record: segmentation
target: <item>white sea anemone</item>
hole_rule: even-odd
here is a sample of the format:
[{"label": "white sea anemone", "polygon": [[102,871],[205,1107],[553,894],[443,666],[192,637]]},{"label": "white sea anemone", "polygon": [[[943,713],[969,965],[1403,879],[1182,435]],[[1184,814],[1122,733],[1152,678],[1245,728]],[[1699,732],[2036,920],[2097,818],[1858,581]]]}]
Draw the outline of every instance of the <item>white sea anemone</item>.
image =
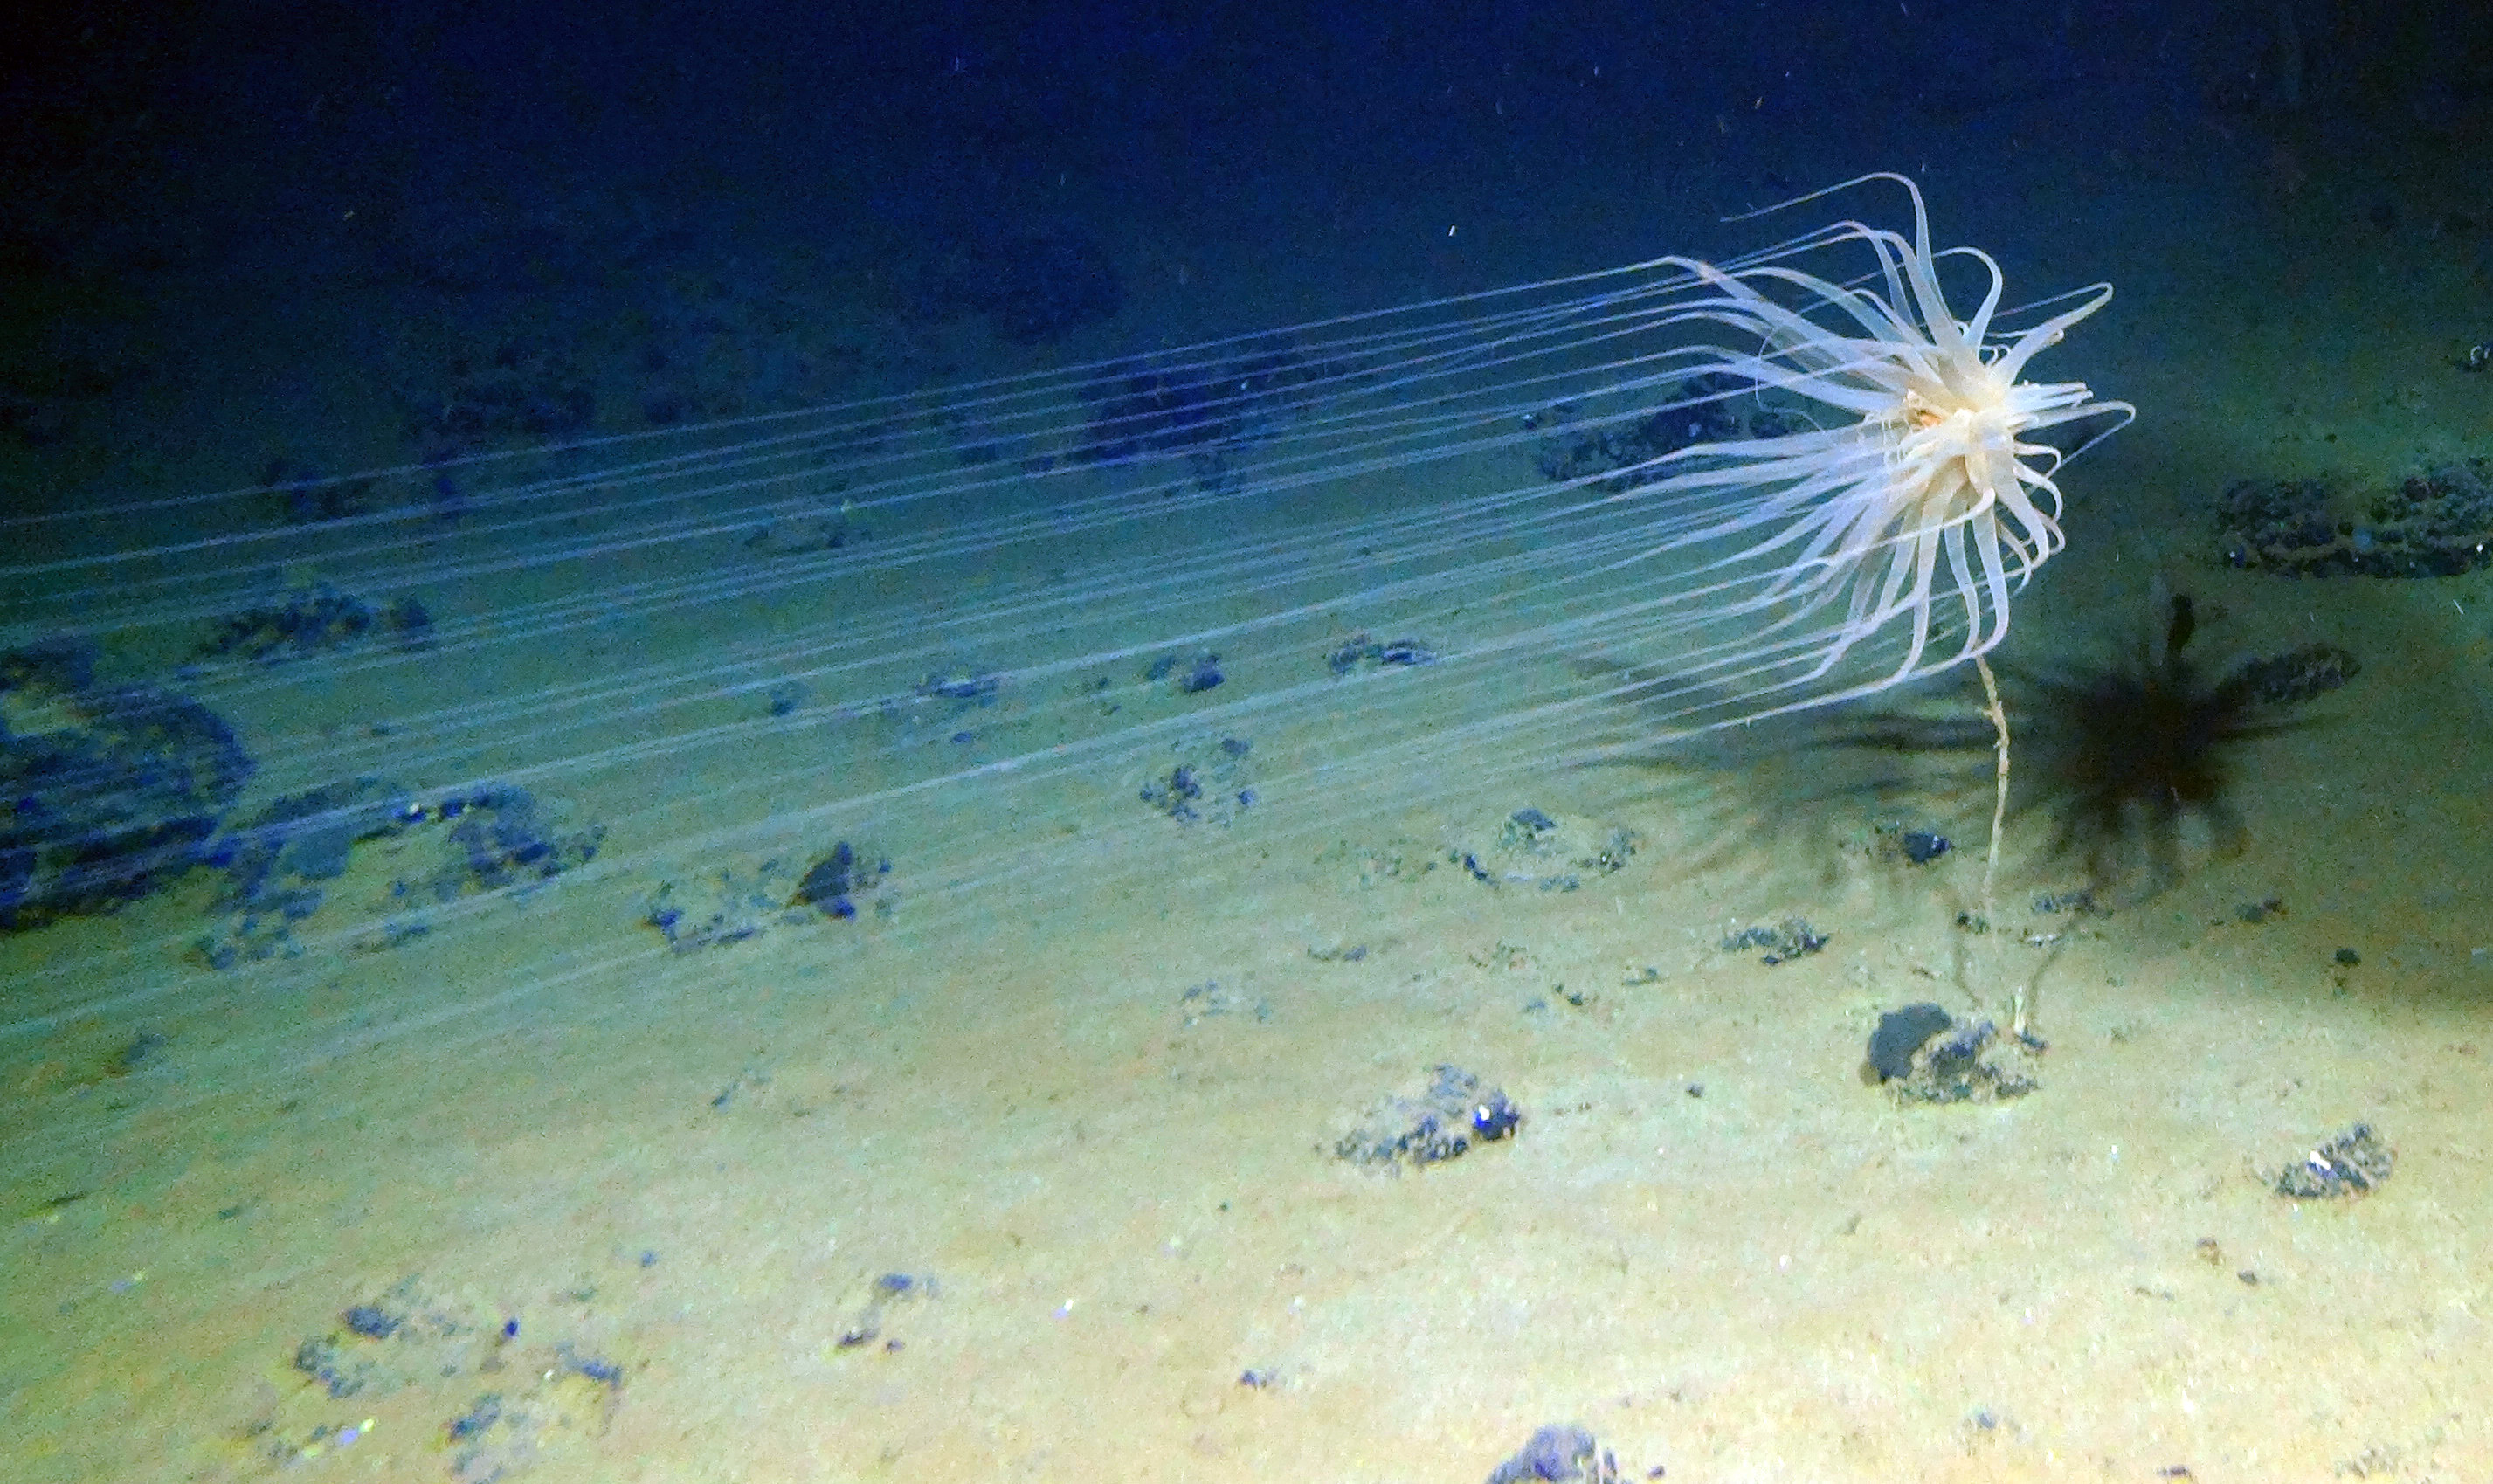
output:
[{"label": "white sea anemone", "polygon": [[[1733,693],[1708,719],[1729,723],[1878,691],[1986,653],[2005,637],[2012,594],[2064,543],[2056,475],[2065,454],[2036,434],[2085,421],[2107,432],[2133,415],[2129,404],[2095,399],[2084,383],[2024,381],[2028,361],[2110,300],[2108,283],[2078,291],[2074,303],[2007,334],[1996,327],[2004,282],[1997,260],[1974,247],[1933,250],[1922,195],[1905,176],[1862,176],[1902,186],[1913,201],[1913,235],[1843,221],[1792,246],[1809,251],[1860,243],[1876,257],[1876,278],[1841,283],[1784,264],[1781,252],[1736,269],[1671,257],[1712,294],[1672,308],[1660,323],[1718,325],[1735,337],[1689,368],[1775,395],[1808,422],[1769,436],[1700,443],[1653,460],[1631,497],[1655,511],[1656,541],[1640,557],[1661,558],[1727,542],[1730,548],[1694,569],[1707,578],[1669,595],[1669,610],[1698,609],[1726,634],[1674,668],[1669,688],[1685,694],[1699,683]],[[1959,319],[1939,285],[1942,260],[1967,258],[1987,276],[1978,310]],[[1889,639],[1877,661],[1859,653],[1872,638]]]},{"label": "white sea anemone", "polygon": [[[188,496],[148,492],[0,517],[0,653],[87,637],[182,668],[179,686],[249,737],[277,828],[362,838],[375,777],[407,790],[421,831],[519,786],[613,829],[593,860],[558,877],[436,883],[418,946],[377,906],[303,921],[255,973],[181,985],[201,1024],[222,1005],[281,1003],[260,978],[325,984],[329,952],[404,941],[356,1005],[375,1039],[503,1035],[531,1021],[576,1024],[702,982],[671,950],[768,928],[796,886],[770,874],[849,842],[861,861],[890,855],[913,895],[888,931],[943,962],[958,935],[1185,872],[1223,820],[1254,850],[1302,860],[1539,797],[1555,765],[1618,742],[1699,732],[1897,685],[1997,645],[2017,588],[2059,547],[2063,459],[2130,413],[2077,384],[2025,381],[2032,357],[2106,302],[2104,287],[2005,309],[1999,266],[1972,248],[1936,250],[1913,185],[1882,175],[1913,200],[1910,234],[1845,220],[1741,256],[1681,256],[972,382],[607,435],[549,449],[477,439],[456,458]],[[0,1041],[171,991],[115,988],[197,937],[183,925],[0,981],[20,1011]],[[194,1085],[233,1090],[334,1056],[344,1032],[310,1019],[190,1053]],[[524,893],[590,905],[561,939],[506,942],[496,902]],[[1941,290],[1948,275],[1976,281],[1978,309],[1961,319]]]}]

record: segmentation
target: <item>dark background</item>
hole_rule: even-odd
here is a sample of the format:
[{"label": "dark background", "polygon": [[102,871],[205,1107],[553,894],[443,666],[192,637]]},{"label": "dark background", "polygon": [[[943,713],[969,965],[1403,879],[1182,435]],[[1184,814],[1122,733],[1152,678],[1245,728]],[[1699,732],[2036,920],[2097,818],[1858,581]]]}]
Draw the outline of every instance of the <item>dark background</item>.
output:
[{"label": "dark background", "polygon": [[288,211],[361,209],[379,226],[406,199],[515,179],[781,191],[795,200],[903,212],[948,195],[1009,188],[1017,172],[1078,169],[1156,193],[1217,190],[1231,168],[1326,173],[1384,190],[1489,151],[1602,152],[1716,123],[1725,141],[1905,128],[1940,144],[2028,126],[2042,108],[2056,134],[2116,140],[2150,120],[2291,111],[2316,125],[2385,130],[2389,149],[2481,137],[2493,100],[2493,7],[2454,0],[2380,5],[2301,0],[2299,87],[2282,81],[2277,6],[2232,0],[1977,4],[1955,0],[1747,0],[1708,5],[1437,0],[1186,0],[1183,3],[820,5],[771,3],[237,4],[50,10],[20,25],[0,107],[14,250],[143,261],[178,252],[219,252],[285,225]]}]

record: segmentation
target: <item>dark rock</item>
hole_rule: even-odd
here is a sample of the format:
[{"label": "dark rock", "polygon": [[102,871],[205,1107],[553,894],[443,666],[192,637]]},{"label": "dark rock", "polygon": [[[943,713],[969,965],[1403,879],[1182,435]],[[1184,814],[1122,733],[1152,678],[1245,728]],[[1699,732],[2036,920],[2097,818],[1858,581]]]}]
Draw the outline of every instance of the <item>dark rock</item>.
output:
[{"label": "dark rock", "polygon": [[0,693],[27,690],[37,693],[73,693],[86,690],[95,684],[95,667],[102,654],[95,640],[79,635],[43,638],[18,649],[0,654]]},{"label": "dark rock", "polygon": [[1945,837],[1927,830],[1910,830],[1902,833],[1898,838],[1899,846],[1907,861],[1915,865],[1922,865],[1937,859],[1952,848],[1952,842]]},{"label": "dark rock", "polygon": [[[849,1301],[850,1316],[842,1324],[835,1337],[836,1347],[845,1350],[860,1349],[882,1338],[894,1308],[932,1298],[941,1292],[941,1286],[931,1277],[899,1272],[885,1272],[864,1285],[862,1292]],[[885,1349],[898,1349],[897,1341],[885,1341]]]},{"label": "dark rock", "polygon": [[332,1399],[342,1399],[365,1390],[371,1384],[378,1368],[373,1360],[344,1353],[334,1336],[304,1340],[291,1358],[294,1368],[322,1387]]},{"label": "dark rock", "polygon": [[1773,926],[1756,925],[1727,935],[1722,941],[1721,946],[1727,953],[1764,948],[1759,962],[1770,966],[1821,951],[1830,939],[1829,935],[1817,933],[1805,919],[1793,917]]},{"label": "dark rock", "polygon": [[1328,668],[1337,676],[1344,676],[1365,666],[1375,668],[1410,668],[1436,663],[1438,656],[1427,644],[1416,638],[1400,638],[1380,642],[1364,631],[1343,641],[1328,657]]},{"label": "dark rock", "polygon": [[889,861],[879,861],[871,866],[862,865],[850,843],[840,840],[831,852],[812,863],[796,889],[791,905],[811,905],[826,916],[847,919],[856,916],[853,894],[870,889],[889,871]]},{"label": "dark rock", "polygon": [[2283,707],[2297,705],[2340,687],[2360,671],[2359,662],[2349,652],[2326,643],[2313,643],[2280,655],[2243,662],[2219,684],[2220,690],[2254,703]]},{"label": "dark rock", "polygon": [[469,891],[487,891],[522,886],[546,879],[593,860],[603,839],[603,826],[556,835],[542,818],[538,803],[530,792],[514,785],[488,785],[464,801],[449,834],[459,857],[451,869],[436,875],[431,883],[435,897],[445,901]]},{"label": "dark rock", "polygon": [[369,638],[386,638],[403,649],[420,649],[432,643],[432,622],[428,611],[415,599],[404,598],[374,606],[322,580],[285,590],[272,602],[218,618],[207,637],[194,645],[194,659],[238,658],[265,665],[344,649]]},{"label": "dark rock", "polygon": [[375,778],[335,782],[276,799],[255,816],[215,843],[215,861],[226,878],[210,910],[226,916],[225,922],[195,942],[198,955],[214,968],[298,953],[291,928],[318,910],[326,897],[321,883],[345,876],[355,844],[403,832],[429,817],[409,795]]},{"label": "dark rock", "polygon": [[223,718],[188,697],[152,688],[93,685],[91,654],[82,645],[53,643],[0,657],[0,932],[35,926],[63,915],[105,911],[154,891],[205,858],[205,847],[252,774],[253,763]]},{"label": "dark rock", "polygon": [[[228,915],[223,925],[195,943],[198,955],[215,968],[301,951],[290,927],[319,910],[327,894],[316,882],[345,876],[355,844],[438,824],[442,863],[427,876],[392,882],[386,901],[401,904],[444,903],[471,894],[503,890],[524,891],[593,859],[604,838],[603,826],[559,831],[547,821],[533,794],[513,785],[494,784],[423,802],[378,780],[365,778],[332,784],[277,800],[257,818],[218,843],[218,860],[228,879],[213,909]],[[427,932],[421,920],[400,920],[369,939],[369,946],[396,945]]]},{"label": "dark rock", "polygon": [[1902,1079],[1912,1073],[1914,1057],[1932,1038],[1950,1028],[1954,1021],[1939,1005],[1919,1002],[1882,1015],[1870,1040],[1867,1063],[1879,1083]]},{"label": "dark rock", "polygon": [[1215,1018],[1239,1017],[1259,1024],[1269,1023],[1273,1012],[1268,1001],[1223,986],[1218,980],[1208,980],[1187,987],[1179,997],[1185,1024],[1189,1029]]},{"label": "dark rock", "polygon": [[1517,1128],[1522,1113],[1496,1086],[1484,1088],[1478,1076],[1452,1065],[1439,1065],[1426,1090],[1416,1096],[1394,1096],[1373,1107],[1350,1133],[1336,1141],[1335,1154],[1344,1160],[1376,1167],[1424,1166],[1454,1159],[1469,1151],[1477,1143],[1502,1141]]},{"label": "dark rock", "polygon": [[171,1044],[169,1038],[152,1029],[141,1029],[133,1035],[105,1063],[105,1070],[108,1076],[119,1077],[128,1076],[158,1058],[159,1054]]},{"label": "dark rock", "polygon": [[1250,783],[1256,770],[1251,756],[1251,744],[1234,737],[1220,737],[1216,741],[1181,744],[1181,759],[1169,771],[1141,785],[1137,791],[1141,801],[1182,824],[1212,823],[1227,825],[1257,803],[1258,794]]},{"label": "dark rock", "polygon": [[2290,481],[2240,480],[2226,489],[2217,503],[2215,522],[2231,565],[2310,577],[2358,575],[2385,578],[2448,577],[2474,571],[2493,562],[2493,459],[2477,458],[2409,475],[2394,489],[2364,498],[2338,481],[2312,479]]},{"label": "dark rock", "polygon": [[2042,1042],[2024,1035],[2002,1038],[1992,1021],[1959,1022],[1920,1045],[1905,1077],[1881,1080],[1900,1102],[1932,1104],[1987,1103],[2010,1100],[2033,1091],[2039,1084],[2030,1071],[2034,1060],[2044,1048]]},{"label": "dark rock", "polygon": [[663,881],[644,904],[643,924],[658,931],[675,953],[687,953],[753,938],[774,927],[805,922],[817,917],[816,904],[795,901],[782,863],[771,859],[750,874],[731,867],[693,882]]},{"label": "dark rock", "polygon": [[1001,687],[1001,676],[963,668],[930,673],[916,688],[920,697],[990,705]]},{"label": "dark rock", "polygon": [[501,1396],[497,1393],[484,1393],[474,1400],[467,1409],[445,1425],[445,1434],[452,1441],[462,1441],[483,1436],[500,1420],[502,1412]]},{"label": "dark rock", "polygon": [[1211,690],[1222,684],[1225,677],[1220,668],[1217,655],[1206,654],[1199,657],[1188,671],[1178,679],[1178,688],[1182,693],[1191,695]]},{"label": "dark rock", "polygon": [[1597,1477],[1606,1473],[1614,1478],[1615,1469],[1607,1469],[1596,1459],[1600,1449],[1592,1433],[1577,1425],[1551,1425],[1537,1430],[1518,1452],[1498,1466],[1487,1477],[1487,1484],[1534,1484],[1538,1481],[1561,1481],[1586,1478],[1589,1467]]},{"label": "dark rock", "polygon": [[2099,905],[2091,889],[2082,888],[2068,891],[2042,894],[2035,898],[2032,905],[2034,911],[2046,914],[2109,915],[2110,909]]},{"label": "dark rock", "polygon": [[2368,1123],[2359,1123],[2306,1153],[2300,1161],[2279,1172],[2272,1183],[2277,1193],[2295,1200],[2331,1199],[2370,1193],[2391,1174],[2395,1156]]}]

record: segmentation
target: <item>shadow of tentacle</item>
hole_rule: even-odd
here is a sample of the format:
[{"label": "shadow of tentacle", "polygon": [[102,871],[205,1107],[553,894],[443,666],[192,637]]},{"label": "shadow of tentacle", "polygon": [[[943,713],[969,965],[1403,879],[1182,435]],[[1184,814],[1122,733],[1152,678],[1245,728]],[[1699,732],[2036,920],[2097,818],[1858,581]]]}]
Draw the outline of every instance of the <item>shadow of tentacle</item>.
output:
[{"label": "shadow of tentacle", "polygon": [[[2152,898],[2180,880],[2194,852],[2238,856],[2250,843],[2238,802],[2252,744],[2315,722],[2298,710],[2356,676],[2360,663],[2332,644],[2315,643],[2211,671],[2195,662],[2198,610],[2187,595],[2171,595],[2152,628],[2122,658],[2048,667],[1997,665],[2011,731],[2011,819],[2044,818],[2050,831],[2043,857],[2083,866],[2089,890]],[[1710,828],[1721,849],[1766,835],[1803,848],[1829,847],[1870,809],[1943,798],[1965,808],[1992,788],[1995,734],[1977,689],[1965,682],[1684,737],[1640,742],[1634,737],[1639,694],[1684,695],[1672,676],[1597,660],[1578,660],[1578,670],[1607,686],[1628,717],[1625,739],[1601,749],[1587,763],[1652,769],[1658,777],[1735,779],[1736,788],[1718,789]]]}]

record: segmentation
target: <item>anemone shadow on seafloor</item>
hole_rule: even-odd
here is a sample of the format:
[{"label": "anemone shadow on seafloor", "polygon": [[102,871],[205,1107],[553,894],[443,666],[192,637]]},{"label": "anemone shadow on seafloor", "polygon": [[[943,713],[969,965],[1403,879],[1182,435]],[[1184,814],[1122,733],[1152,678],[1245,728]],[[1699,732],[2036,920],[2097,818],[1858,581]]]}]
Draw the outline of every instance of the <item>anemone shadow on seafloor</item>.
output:
[{"label": "anemone shadow on seafloor", "polygon": [[[2196,607],[2187,595],[2165,598],[2160,624],[2121,658],[2042,667],[1997,664],[2012,741],[2010,818],[2043,815],[2051,828],[2042,859],[2082,864],[2089,891],[2152,899],[2179,881],[2198,843],[2217,857],[2238,856],[2251,844],[2238,800],[2258,780],[2248,752],[2255,743],[2324,720],[2297,714],[2309,702],[2348,682],[2361,668],[2354,656],[2327,642],[2237,661],[2219,673],[2197,665],[2188,649],[2199,626]],[[1682,772],[1709,770],[1740,781],[1715,823],[1725,843],[1769,831],[1810,849],[1832,846],[1853,813],[1827,807],[1838,800],[1987,796],[1993,782],[1994,730],[1970,686],[1964,691],[1840,706],[1607,754],[1598,760]],[[1619,687],[1621,704],[1634,708],[1639,677],[1631,668],[1577,662]]]}]

